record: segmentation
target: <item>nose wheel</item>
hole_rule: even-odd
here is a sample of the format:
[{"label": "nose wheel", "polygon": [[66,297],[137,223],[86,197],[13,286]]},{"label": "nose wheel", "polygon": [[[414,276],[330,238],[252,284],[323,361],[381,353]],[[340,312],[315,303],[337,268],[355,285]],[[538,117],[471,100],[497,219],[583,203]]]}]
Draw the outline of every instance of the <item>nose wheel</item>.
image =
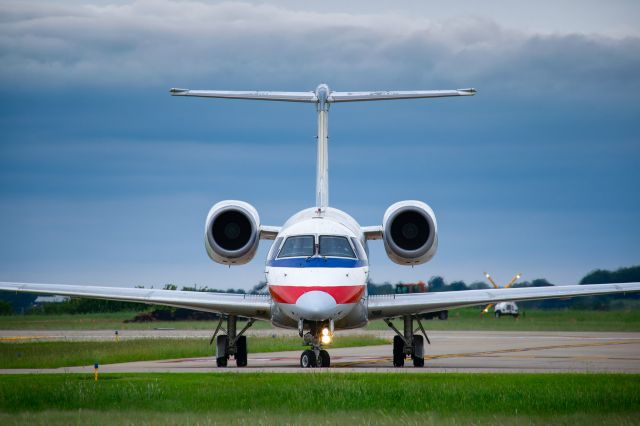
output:
[{"label": "nose wheel", "polygon": [[303,368],[312,368],[317,366],[317,359],[315,354],[314,351],[310,350],[305,350],[302,354],[300,360],[300,366]]},{"label": "nose wheel", "polygon": [[303,368],[325,367],[330,367],[330,357],[329,353],[325,350],[320,350],[317,357],[314,350],[304,350],[300,358],[300,366]]},{"label": "nose wheel", "polygon": [[325,350],[321,350],[319,356],[320,354],[320,366],[323,367],[330,367],[330,358],[329,353]]},{"label": "nose wheel", "polygon": [[306,368],[323,367],[327,368],[330,367],[330,356],[328,352],[320,347],[324,344],[328,344],[331,340],[331,334],[333,331],[333,322],[329,322],[329,328],[326,323],[306,323],[309,327],[309,332],[304,334],[305,322],[301,320],[299,326],[299,334],[304,340],[304,344],[310,346],[310,348],[302,352],[300,359],[300,368]]}]

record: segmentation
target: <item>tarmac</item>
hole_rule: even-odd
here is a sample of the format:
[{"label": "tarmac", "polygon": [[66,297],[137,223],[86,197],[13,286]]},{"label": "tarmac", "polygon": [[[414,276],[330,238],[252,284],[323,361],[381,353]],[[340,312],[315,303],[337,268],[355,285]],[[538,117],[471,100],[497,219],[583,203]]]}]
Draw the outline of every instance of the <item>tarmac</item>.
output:
[{"label": "tarmac", "polygon": [[[249,353],[248,367],[236,368],[233,360],[229,360],[229,367],[217,368],[213,357],[193,358],[170,360],[133,362],[100,366],[100,373],[163,372],[172,373],[191,373],[195,372],[222,373],[278,372],[297,373],[355,372],[396,373],[496,372],[501,373],[544,372],[581,372],[640,373],[640,333],[598,332],[527,332],[435,331],[428,334],[432,345],[425,344],[425,368],[414,368],[410,359],[406,360],[404,368],[393,368],[391,357],[391,345],[328,349],[331,356],[331,368],[300,369],[299,364],[301,350],[272,353]],[[114,339],[114,331],[27,331],[1,330],[0,341],[31,340],[99,340]],[[119,332],[120,339],[145,338],[210,338],[211,332],[206,330],[133,330]],[[82,373],[93,374],[93,365],[50,369],[0,369],[0,374],[65,373]],[[296,334],[286,330],[255,330],[253,335]],[[389,331],[360,331],[355,333],[391,337]],[[250,351],[251,341],[249,336],[248,345]],[[335,338],[340,339],[340,331]]]}]

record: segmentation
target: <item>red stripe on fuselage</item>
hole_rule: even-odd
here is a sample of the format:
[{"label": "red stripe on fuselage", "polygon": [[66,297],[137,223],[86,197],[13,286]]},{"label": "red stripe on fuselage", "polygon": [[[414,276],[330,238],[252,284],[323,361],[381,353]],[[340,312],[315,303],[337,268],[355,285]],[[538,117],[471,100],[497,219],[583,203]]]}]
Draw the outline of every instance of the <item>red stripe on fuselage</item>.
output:
[{"label": "red stripe on fuselage", "polygon": [[313,291],[322,291],[327,293],[333,297],[337,304],[349,304],[358,302],[362,298],[365,289],[365,285],[343,286],[291,286],[269,285],[269,291],[274,301],[278,303],[295,304],[299,297],[308,292]]}]

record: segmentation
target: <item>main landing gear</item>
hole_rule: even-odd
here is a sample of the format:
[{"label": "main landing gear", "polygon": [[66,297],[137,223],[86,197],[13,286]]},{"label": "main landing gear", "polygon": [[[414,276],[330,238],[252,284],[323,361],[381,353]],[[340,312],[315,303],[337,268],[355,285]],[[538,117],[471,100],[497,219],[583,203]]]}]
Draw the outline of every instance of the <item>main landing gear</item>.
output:
[{"label": "main landing gear", "polygon": [[384,319],[385,323],[397,333],[393,340],[393,365],[396,367],[404,367],[405,358],[410,356],[413,362],[413,367],[424,367],[424,343],[423,336],[430,345],[428,337],[418,317],[415,318],[423,335],[413,333],[419,330],[413,330],[413,321],[414,317],[407,315],[403,316],[404,326],[403,334],[393,325],[389,319]]},{"label": "main landing gear", "polygon": [[304,333],[304,322],[301,320],[299,324],[299,334],[304,340],[304,344],[312,347],[302,352],[300,359],[300,366],[303,368],[326,367],[330,367],[330,355],[326,350],[322,349],[322,345],[330,343],[333,332],[333,320],[327,325],[320,322],[314,322],[309,324],[309,332]]},{"label": "main landing gear", "polygon": [[[246,336],[242,334],[253,325],[256,319],[250,319],[243,329],[238,333],[236,333],[237,318],[234,314],[227,317],[227,329],[222,329],[223,318],[221,317],[217,327],[210,341],[210,345],[216,340],[216,363],[218,367],[226,367],[231,356],[235,358],[237,367],[243,367],[247,366],[248,353]],[[227,334],[218,335],[221,330]]]}]

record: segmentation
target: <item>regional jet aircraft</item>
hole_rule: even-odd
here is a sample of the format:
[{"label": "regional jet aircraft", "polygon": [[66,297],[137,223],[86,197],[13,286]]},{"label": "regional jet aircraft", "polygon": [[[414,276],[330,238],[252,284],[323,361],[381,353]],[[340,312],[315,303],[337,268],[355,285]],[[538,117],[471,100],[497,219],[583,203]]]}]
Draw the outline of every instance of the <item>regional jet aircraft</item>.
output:
[{"label": "regional jet aircraft", "polygon": [[[209,258],[223,265],[243,265],[254,257],[260,240],[274,240],[267,256],[265,270],[268,294],[258,295],[46,284],[0,283],[0,290],[43,293],[164,305],[218,313],[226,317],[226,330],[221,319],[215,332],[217,366],[224,367],[232,357],[239,368],[247,365],[247,341],[244,332],[257,320],[268,320],[275,326],[296,330],[309,348],[301,354],[300,367],[330,367],[330,356],[325,349],[331,342],[336,331],[364,327],[370,320],[383,319],[395,332],[393,343],[393,366],[402,367],[409,358],[415,367],[424,366],[424,330],[418,316],[424,313],[504,301],[517,301],[640,291],[640,283],[560,286],[536,288],[513,288],[380,296],[368,296],[366,284],[369,272],[367,241],[381,239],[389,258],[397,264],[413,266],[427,262],[437,253],[438,229],[434,211],[422,201],[408,200],[395,203],[386,210],[379,225],[363,226],[345,212],[329,207],[328,174],[328,114],[330,105],[345,102],[468,96],[474,96],[475,90],[345,92],[334,91],[322,83],[313,92],[230,91],[170,89],[173,96],[298,102],[315,104],[317,112],[317,156],[316,205],[293,214],[281,227],[263,225],[255,208],[246,202],[231,200],[215,203],[207,216],[204,231],[204,242]],[[237,329],[237,317],[249,318],[242,330]],[[394,325],[391,319],[401,319],[403,327],[399,331]]]}]

